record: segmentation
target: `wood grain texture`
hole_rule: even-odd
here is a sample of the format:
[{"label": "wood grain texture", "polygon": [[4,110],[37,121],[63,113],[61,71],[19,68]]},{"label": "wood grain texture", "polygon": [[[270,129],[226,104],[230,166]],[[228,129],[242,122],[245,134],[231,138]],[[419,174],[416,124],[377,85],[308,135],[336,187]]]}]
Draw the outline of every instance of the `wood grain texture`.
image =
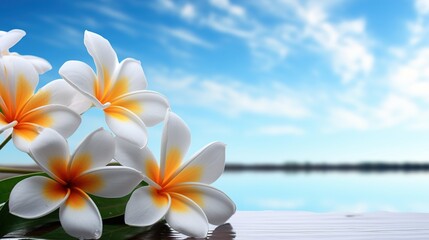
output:
[{"label": "wood grain texture", "polygon": [[335,213],[315,213],[299,212],[261,211],[259,212],[237,212],[229,221],[232,227],[231,231],[235,232],[236,239],[294,239],[298,240],[311,239],[341,239],[345,240],[380,239],[414,239],[429,239],[429,213],[396,213],[382,212],[355,214]]}]

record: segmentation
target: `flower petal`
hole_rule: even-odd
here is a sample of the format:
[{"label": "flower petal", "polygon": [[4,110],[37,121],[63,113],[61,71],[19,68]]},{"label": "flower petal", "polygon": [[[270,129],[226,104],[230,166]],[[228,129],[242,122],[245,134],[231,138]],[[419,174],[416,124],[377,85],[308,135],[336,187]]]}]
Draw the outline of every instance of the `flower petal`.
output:
[{"label": "flower petal", "polygon": [[39,134],[43,127],[41,127],[35,124],[27,123],[23,123],[25,124],[20,124],[14,127],[12,134],[12,138],[15,146],[21,151],[28,153],[29,151],[30,145],[36,138]]},{"label": "flower petal", "polygon": [[14,121],[10,123],[6,123],[4,120],[3,122],[1,118],[0,120],[0,133],[1,133],[7,130],[7,129],[11,129],[12,128],[16,125],[17,125],[17,121]]},{"label": "flower petal", "polygon": [[140,148],[136,145],[119,137],[115,137],[116,145],[116,150],[114,158],[121,164],[128,167],[135,169],[151,179],[156,182],[158,181],[159,171],[159,167],[152,153],[147,146],[143,148]]},{"label": "flower petal", "polygon": [[107,124],[115,135],[123,138],[139,146],[140,147],[144,147],[147,143],[147,130],[145,125],[140,118],[130,111],[122,107],[116,106],[112,106],[104,110]]},{"label": "flower petal", "polygon": [[132,226],[148,226],[153,224],[160,220],[163,216],[164,217],[170,207],[171,200],[168,194],[158,194],[154,188],[147,186],[140,188],[133,192],[126,206],[125,215],[125,223]]},{"label": "flower petal", "polygon": [[2,57],[2,61],[0,63],[0,96],[3,100],[1,104],[6,106],[0,106],[4,114],[10,116],[16,116],[19,110],[25,105],[27,101],[33,94],[39,79],[37,73],[32,65],[24,59],[16,56],[7,55]]},{"label": "flower petal", "polygon": [[44,128],[40,133],[30,145],[29,152],[32,157],[35,161],[41,168],[44,171],[54,178],[58,181],[63,182],[68,179],[67,170],[67,166],[69,159],[69,150],[68,145],[65,139],[57,132],[48,128]]},{"label": "flower petal", "polygon": [[100,108],[104,107],[96,97],[96,92],[95,87],[97,79],[92,69],[85,63],[78,61],[67,61],[60,67],[59,73],[63,79],[67,81],[72,87],[81,92],[84,96],[88,97],[93,104]]},{"label": "flower petal", "polygon": [[169,180],[180,166],[182,162],[183,156],[187,153],[191,140],[190,131],[188,127],[180,117],[175,114],[171,112],[167,112],[166,117],[165,124],[163,130],[161,149],[160,176],[164,181],[169,181]]},{"label": "flower petal", "polygon": [[180,167],[174,175],[172,179],[168,184],[173,185],[183,182],[199,182],[209,184],[213,182],[219,178],[224,171],[225,163],[225,144],[220,142],[213,142],[205,147],[192,157],[190,161]]},{"label": "flower petal", "polygon": [[38,176],[33,176],[25,179],[16,184],[14,188],[12,189],[9,200],[9,208],[11,213],[19,217],[32,219],[44,216],[52,212],[65,202],[70,192],[62,186],[62,185],[55,181],[46,177]]},{"label": "flower petal", "polygon": [[38,92],[30,98],[23,111],[25,112],[30,110],[44,105],[53,104],[57,104],[65,106],[69,108],[79,114],[81,114],[87,110],[91,107],[92,103],[89,99],[74,88],[63,79],[59,79],[50,82],[37,91]]},{"label": "flower petal", "polygon": [[0,53],[7,51],[17,43],[26,35],[25,31],[18,29],[13,29],[1,35],[0,40]]},{"label": "flower petal", "polygon": [[170,188],[168,190],[185,196],[189,198],[198,205],[202,209],[206,216],[210,224],[219,225],[224,223],[236,212],[236,207],[232,200],[224,193],[217,189],[208,185],[195,183],[190,184],[180,184]]},{"label": "flower petal", "polygon": [[82,175],[73,180],[73,184],[77,187],[90,194],[95,195],[100,197],[111,198],[115,198],[122,197],[132,192],[137,185],[142,181],[142,175],[136,170],[128,167],[114,166],[104,167],[88,171]]},{"label": "flower petal", "polygon": [[168,224],[174,229],[179,232],[187,235],[193,237],[206,237],[209,230],[208,221],[202,209],[198,205],[188,198],[182,195],[174,193],[170,194],[171,200],[171,206],[165,217]]},{"label": "flower petal", "polygon": [[69,164],[69,169],[71,176],[77,177],[78,176],[86,171],[97,168],[106,166],[113,158],[115,151],[115,144],[113,136],[108,132],[101,128],[99,128],[86,137],[80,144],[73,155]]},{"label": "flower petal", "polygon": [[125,94],[129,92],[144,90],[147,86],[147,82],[140,61],[131,58],[127,58],[122,61],[117,68],[114,76],[113,77],[114,82],[112,82],[112,86],[109,90],[109,97],[113,100],[120,96]]},{"label": "flower petal", "polygon": [[96,206],[92,200],[84,193],[80,191],[76,190],[72,190],[65,204],[60,207],[59,216],[61,224],[66,233],[74,237],[81,239],[97,239],[101,237],[102,231],[102,220],[99,212]]},{"label": "flower petal", "polygon": [[156,92],[142,90],[144,91],[136,91],[122,96],[113,101],[111,105],[120,106],[126,108],[134,113],[142,119],[146,126],[153,126],[158,123],[164,120],[169,104],[166,98],[162,95]]},{"label": "flower petal", "polygon": [[84,36],[84,43],[86,47],[88,52],[92,57],[96,65],[97,71],[97,75],[98,79],[97,84],[96,95],[102,98],[109,90],[112,86],[112,83],[111,79],[118,64],[117,56],[115,52],[110,44],[108,40],[97,34],[89,31],[85,31]]},{"label": "flower petal", "polygon": [[31,63],[35,69],[38,73],[38,74],[42,74],[52,69],[52,67],[50,63],[46,60],[42,58],[30,55],[19,55],[22,57],[31,62]]},{"label": "flower petal", "polygon": [[63,136],[67,138],[72,135],[79,126],[81,122],[80,115],[65,106],[57,105],[48,105],[42,106],[32,110],[27,113],[19,120],[19,124],[24,123],[30,123],[38,125],[46,128],[51,128],[55,130]]},{"label": "flower petal", "polygon": [[11,136],[12,132],[13,132],[13,128],[10,128],[6,129],[2,131],[1,130],[0,137],[0,141],[3,142],[10,136]]}]

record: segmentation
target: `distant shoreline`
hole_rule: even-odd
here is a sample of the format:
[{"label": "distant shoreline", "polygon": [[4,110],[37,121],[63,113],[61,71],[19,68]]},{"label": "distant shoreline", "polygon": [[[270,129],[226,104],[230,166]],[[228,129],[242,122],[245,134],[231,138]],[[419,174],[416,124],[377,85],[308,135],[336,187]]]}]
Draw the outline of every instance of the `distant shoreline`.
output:
[{"label": "distant shoreline", "polygon": [[273,171],[282,172],[357,172],[370,173],[372,172],[376,173],[383,172],[425,172],[429,171],[429,163],[399,163],[373,162],[363,162],[361,163],[340,163],[336,164],[330,163],[295,163],[273,164],[248,164],[230,163],[226,164],[225,169],[226,172],[241,172],[245,171],[262,172],[275,172]]}]

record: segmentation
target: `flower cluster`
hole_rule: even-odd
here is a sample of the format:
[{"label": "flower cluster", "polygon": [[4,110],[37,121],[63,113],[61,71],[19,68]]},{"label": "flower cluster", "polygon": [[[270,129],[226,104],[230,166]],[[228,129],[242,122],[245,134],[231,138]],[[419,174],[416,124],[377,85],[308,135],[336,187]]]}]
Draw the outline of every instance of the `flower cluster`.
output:
[{"label": "flower cluster", "polygon": [[[102,236],[103,224],[99,210],[90,196],[92,195],[104,198],[119,198],[132,193],[126,206],[124,217],[125,223],[131,226],[149,226],[163,219],[176,231],[194,237],[206,237],[210,223],[217,225],[224,223],[234,214],[236,208],[233,202],[222,192],[210,186],[223,173],[225,162],[225,144],[218,142],[209,144],[192,157],[188,162],[182,162],[191,141],[190,130],[181,118],[171,111],[167,99],[157,92],[146,90],[147,82],[139,60],[127,58],[120,62],[109,41],[96,33],[85,31],[84,43],[96,66],[95,72],[85,63],[78,61],[67,61],[59,70],[62,79],[52,81],[35,92],[39,76],[52,68],[46,60],[34,56],[22,55],[9,51],[26,33],[20,29],[7,32],[0,31],[0,134],[3,139],[11,138],[18,149],[27,153],[48,176],[31,176],[16,184],[9,197],[10,213],[23,218],[39,218],[59,209],[59,220],[65,232],[74,237],[96,239]],[[85,138],[71,156],[66,138],[73,134],[81,123],[81,116],[92,106],[103,110],[106,122],[112,133],[102,129],[98,129]],[[148,137],[146,128],[160,123],[164,122],[159,165],[147,145]],[[107,165],[113,160],[119,162],[120,166]],[[137,187],[142,181],[148,184],[143,187]]]}]

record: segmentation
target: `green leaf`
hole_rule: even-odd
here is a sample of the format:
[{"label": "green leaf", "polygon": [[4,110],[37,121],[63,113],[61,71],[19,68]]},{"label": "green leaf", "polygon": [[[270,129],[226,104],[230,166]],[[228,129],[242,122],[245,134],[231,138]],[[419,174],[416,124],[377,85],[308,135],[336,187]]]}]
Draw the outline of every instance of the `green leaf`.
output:
[{"label": "green leaf", "polygon": [[4,179],[0,181],[0,203],[4,203],[4,202],[8,201],[10,193],[15,185],[22,180],[29,177],[36,176],[48,176],[44,173],[40,172],[36,173],[34,173],[17,176]]}]

